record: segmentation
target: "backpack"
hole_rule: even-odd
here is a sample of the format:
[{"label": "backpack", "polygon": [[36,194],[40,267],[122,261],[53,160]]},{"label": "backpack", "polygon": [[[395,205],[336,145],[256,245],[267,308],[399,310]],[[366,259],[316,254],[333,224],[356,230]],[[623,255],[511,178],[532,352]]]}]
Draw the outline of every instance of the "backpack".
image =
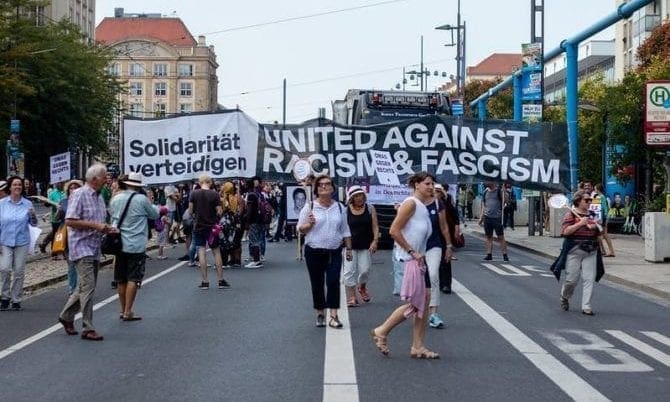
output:
[{"label": "backpack", "polygon": [[263,194],[257,193],[258,201],[258,211],[259,223],[266,224],[270,224],[272,221],[274,210],[272,206],[268,200]]},{"label": "backpack", "polygon": [[154,225],[155,230],[158,232],[164,231],[165,225],[162,219],[161,218],[163,217],[159,217],[159,218],[155,220]]}]

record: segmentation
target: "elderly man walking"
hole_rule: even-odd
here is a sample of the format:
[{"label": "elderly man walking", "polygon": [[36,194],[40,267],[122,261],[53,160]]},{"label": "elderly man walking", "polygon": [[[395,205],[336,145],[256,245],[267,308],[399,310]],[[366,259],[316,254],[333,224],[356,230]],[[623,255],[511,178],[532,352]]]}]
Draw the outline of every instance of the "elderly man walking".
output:
[{"label": "elderly man walking", "polygon": [[[134,321],[142,319],[134,314],[133,307],[137,291],[145,274],[146,248],[148,240],[148,219],[156,220],[159,215],[158,206],[153,205],[150,199],[138,191],[144,187],[142,174],[132,172],[125,178],[119,180],[119,192],[113,197],[110,203],[111,223],[120,230],[122,239],[122,253],[115,258],[114,275],[121,308],[120,318],[124,321]],[[125,216],[120,220],[125,210]]]},{"label": "elderly man walking", "polygon": [[65,219],[66,224],[69,228],[68,235],[69,259],[75,264],[78,277],[78,287],[68,299],[59,316],[59,321],[68,335],[75,335],[79,332],[75,330],[73,322],[77,312],[82,311],[82,331],[81,338],[85,340],[102,341],[104,337],[96,332],[92,322],[93,314],[93,295],[95,290],[101,255],[100,250],[102,235],[106,233],[117,232],[116,228],[106,224],[106,212],[105,203],[99,192],[106,181],[106,167],[101,164],[94,164],[87,169],[85,185],[73,192],[68,202],[68,207]]}]

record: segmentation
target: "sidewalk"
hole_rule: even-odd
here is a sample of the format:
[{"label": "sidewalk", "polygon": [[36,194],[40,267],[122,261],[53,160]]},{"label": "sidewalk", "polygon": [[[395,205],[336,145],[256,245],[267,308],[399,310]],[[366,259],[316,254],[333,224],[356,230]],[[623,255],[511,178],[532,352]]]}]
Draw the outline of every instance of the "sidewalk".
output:
[{"label": "sidewalk", "polygon": [[[604,258],[605,268],[606,273],[603,279],[659,297],[670,300],[670,263],[652,263],[644,260],[644,239],[635,235],[609,234],[614,246],[616,257],[612,258]],[[529,236],[527,226],[520,226],[513,230],[505,229],[505,237],[509,246],[550,258],[556,258],[560,252],[563,240],[559,237],[551,237],[545,232],[544,236],[539,236],[536,231],[535,236]],[[484,238],[483,228],[475,220],[467,222],[464,233]],[[499,253],[499,249],[494,239],[494,253]]]}]

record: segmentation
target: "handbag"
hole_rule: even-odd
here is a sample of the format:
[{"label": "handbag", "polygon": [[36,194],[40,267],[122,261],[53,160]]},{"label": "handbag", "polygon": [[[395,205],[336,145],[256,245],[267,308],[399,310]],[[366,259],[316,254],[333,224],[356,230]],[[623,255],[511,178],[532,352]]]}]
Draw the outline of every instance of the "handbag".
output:
[{"label": "handbag", "polygon": [[[121,232],[117,233],[108,233],[103,235],[101,243],[101,252],[106,255],[112,255],[116,256],[122,253],[122,245]],[[132,199],[137,193],[130,194],[130,196],[125,206],[121,216],[117,225],[120,231],[120,229],[123,221],[125,217],[130,203]]]},{"label": "handbag", "polygon": [[67,246],[67,227],[65,224],[61,224],[54,235],[54,238],[52,242],[51,251],[52,255],[55,255],[64,253]]}]

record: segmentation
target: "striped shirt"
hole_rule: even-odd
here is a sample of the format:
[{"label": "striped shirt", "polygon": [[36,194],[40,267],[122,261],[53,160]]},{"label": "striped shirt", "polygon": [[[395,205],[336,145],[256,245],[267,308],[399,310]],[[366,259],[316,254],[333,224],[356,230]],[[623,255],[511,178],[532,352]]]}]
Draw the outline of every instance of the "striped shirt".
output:
[{"label": "striped shirt", "polygon": [[[69,198],[66,219],[71,219],[105,224],[106,218],[106,211],[104,198],[87,184],[74,191]],[[78,260],[84,257],[92,257],[99,261],[101,254],[100,249],[102,233],[93,229],[81,229],[70,227],[68,229],[68,246],[69,252],[68,259],[72,261]]]}]

